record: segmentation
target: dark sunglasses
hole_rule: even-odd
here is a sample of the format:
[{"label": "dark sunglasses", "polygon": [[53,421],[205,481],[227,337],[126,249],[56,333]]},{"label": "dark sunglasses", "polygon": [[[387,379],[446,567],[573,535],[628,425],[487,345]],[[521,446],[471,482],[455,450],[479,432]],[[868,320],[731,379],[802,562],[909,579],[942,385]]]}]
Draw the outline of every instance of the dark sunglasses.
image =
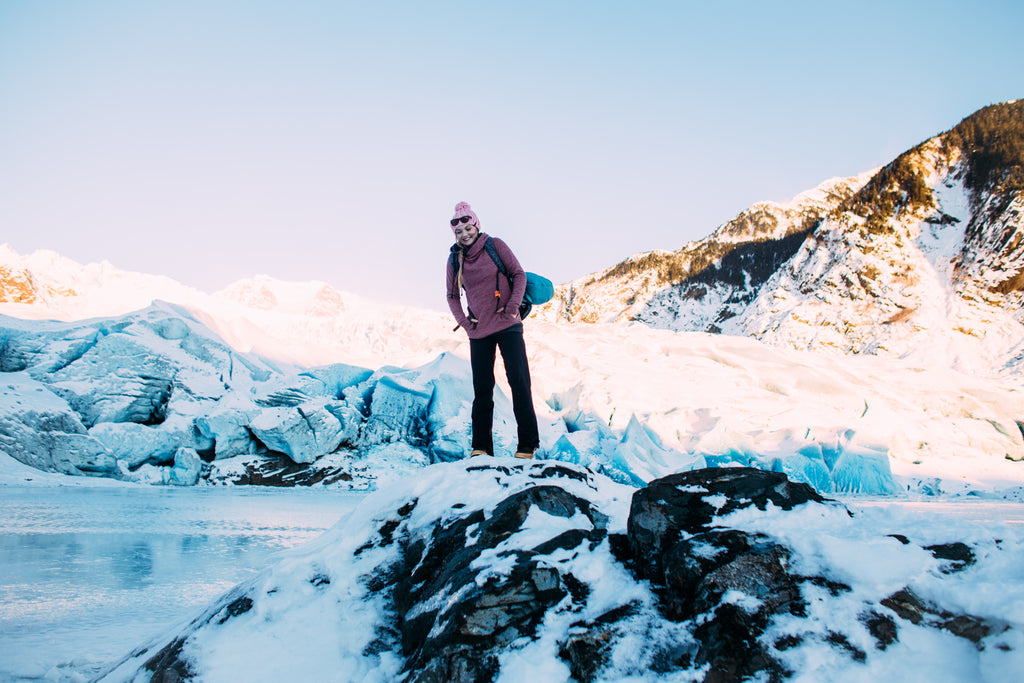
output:
[{"label": "dark sunglasses", "polygon": [[451,226],[454,227],[461,223],[466,223],[473,219],[471,216],[463,216],[460,218],[455,218],[450,221]]}]

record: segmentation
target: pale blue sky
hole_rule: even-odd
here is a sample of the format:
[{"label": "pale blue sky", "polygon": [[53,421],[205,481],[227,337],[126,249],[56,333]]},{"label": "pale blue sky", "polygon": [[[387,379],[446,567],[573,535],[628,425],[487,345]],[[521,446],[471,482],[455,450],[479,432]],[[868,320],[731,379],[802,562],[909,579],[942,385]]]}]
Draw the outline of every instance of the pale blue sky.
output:
[{"label": "pale blue sky", "polygon": [[24,254],[42,247],[84,263],[107,259],[120,268],[165,275],[210,292],[258,272],[289,280],[319,279],[356,294],[445,310],[443,270],[451,235],[447,222],[457,201],[470,201],[486,231],[506,239],[527,267],[562,283],[649,249],[679,249],[758,200],[784,201],[828,178],[868,171],[988,104],[1024,96],[1024,2],[559,2],[419,2],[0,0],[0,239]]}]

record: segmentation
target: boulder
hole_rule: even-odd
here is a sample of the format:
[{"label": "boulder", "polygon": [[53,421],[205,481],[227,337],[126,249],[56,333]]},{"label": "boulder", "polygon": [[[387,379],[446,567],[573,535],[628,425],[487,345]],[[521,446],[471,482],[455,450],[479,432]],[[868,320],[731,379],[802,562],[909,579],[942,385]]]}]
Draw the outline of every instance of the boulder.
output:
[{"label": "boulder", "polygon": [[743,467],[708,468],[672,475],[653,481],[633,494],[628,523],[628,535],[635,564],[641,578],[662,582],[665,570],[665,556],[680,539],[680,534],[693,535],[708,531],[716,517],[751,506],[764,510],[769,503],[786,510],[810,501],[821,502],[825,500],[807,484],[790,482],[784,474]]},{"label": "boulder", "polygon": [[[426,534],[403,540],[401,560],[376,577],[368,577],[372,591],[386,589],[392,593],[409,681],[473,681],[494,679],[502,650],[517,639],[533,637],[549,610],[566,600],[583,600],[586,592],[580,581],[548,560],[550,554],[582,547],[595,548],[605,536],[608,518],[587,501],[558,486],[537,484],[501,500],[491,511],[477,510],[448,524],[436,525]],[[530,515],[572,521],[570,530],[556,523],[554,533],[520,544],[513,539],[527,524]],[[499,557],[504,569],[495,573],[493,563]],[[382,541],[389,542],[388,534],[382,532]],[[490,468],[484,463],[478,467],[485,472]],[[409,515],[415,505],[404,510]]]}]

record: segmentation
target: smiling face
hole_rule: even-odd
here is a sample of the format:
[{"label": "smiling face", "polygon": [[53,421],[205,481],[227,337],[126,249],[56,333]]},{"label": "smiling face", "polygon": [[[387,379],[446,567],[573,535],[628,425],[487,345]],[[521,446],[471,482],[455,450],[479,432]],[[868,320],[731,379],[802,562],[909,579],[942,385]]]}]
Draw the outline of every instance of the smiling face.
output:
[{"label": "smiling face", "polygon": [[478,237],[480,232],[477,223],[471,219],[468,223],[459,223],[452,228],[455,235],[456,241],[459,245],[465,249],[472,245]]}]

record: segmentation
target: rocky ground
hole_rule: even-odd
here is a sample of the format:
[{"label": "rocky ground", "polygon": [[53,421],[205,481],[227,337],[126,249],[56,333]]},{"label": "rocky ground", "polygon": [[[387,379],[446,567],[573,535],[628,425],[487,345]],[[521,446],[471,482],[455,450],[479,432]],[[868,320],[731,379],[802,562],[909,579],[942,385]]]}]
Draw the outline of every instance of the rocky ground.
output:
[{"label": "rocky ground", "polygon": [[[874,560],[901,570],[883,582],[853,561],[850,566],[822,560],[767,528],[804,527],[826,550],[859,522],[841,503],[824,499],[806,484],[789,482],[784,475],[750,468],[705,469],[664,477],[636,491],[569,464],[482,458],[428,467],[418,479],[372,495],[358,510],[315,543],[229,593],[184,629],[131,654],[103,680],[237,680],[253,670],[263,675],[331,675],[339,680],[473,681],[526,680],[601,681],[628,678],[712,681],[783,680],[799,674],[831,678],[838,672],[913,668],[909,648],[930,655],[945,651],[959,666],[989,672],[1019,665],[1020,623],[990,609],[976,615],[960,608],[955,588],[993,548],[957,541],[928,543],[899,534],[856,532],[860,548],[880,548]],[[826,520],[833,540],[812,528]],[[945,601],[936,587],[955,587]]]}]

